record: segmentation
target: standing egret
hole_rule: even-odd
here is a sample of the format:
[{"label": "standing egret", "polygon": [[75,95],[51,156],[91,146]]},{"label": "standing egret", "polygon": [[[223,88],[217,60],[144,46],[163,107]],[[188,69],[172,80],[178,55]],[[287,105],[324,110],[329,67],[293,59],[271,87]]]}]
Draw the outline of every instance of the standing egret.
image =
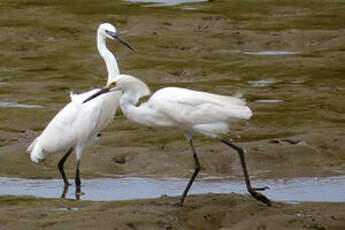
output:
[{"label": "standing egret", "polygon": [[252,196],[271,207],[271,201],[265,196],[257,191],[266,189],[268,187],[258,188],[252,188],[246,166],[244,152],[242,148],[226,140],[221,137],[229,132],[229,124],[243,119],[248,120],[252,115],[252,111],[246,105],[245,101],[239,98],[230,96],[225,96],[175,87],[166,87],[159,90],[152,95],[148,101],[136,106],[140,98],[150,94],[150,89],[144,82],[132,76],[126,75],[119,75],[119,77],[111,82],[105,87],[84,101],[84,103],[98,96],[108,92],[121,91],[120,106],[124,114],[128,119],[143,125],[149,126],[168,127],[176,127],[183,131],[192,151],[196,167],[192,176],[183,194],[179,204],[182,206],[186,196],[193,182],[200,170],[200,164],[192,140],[191,133],[198,133],[218,140],[234,149],[238,152],[244,174],[247,189]]},{"label": "standing egret", "polygon": [[[36,138],[27,149],[31,156],[31,160],[38,163],[42,159],[46,153],[53,153],[61,151],[68,151],[61,159],[58,164],[58,168],[60,172],[65,185],[65,190],[69,184],[64,171],[64,163],[75,148],[76,154],[76,167],[75,182],[80,192],[80,179],[79,175],[80,159],[84,148],[93,143],[97,135],[105,126],[111,122],[114,117],[119,104],[121,92],[115,92],[104,96],[87,105],[83,105],[82,102],[100,89],[94,89],[81,94],[71,94],[71,102],[66,105],[50,122],[39,137]],[[100,24],[97,31],[97,46],[99,53],[104,60],[107,68],[108,76],[108,83],[112,82],[119,76],[119,69],[115,57],[106,47],[106,38],[118,40],[132,50],[134,49],[119,37],[114,26],[108,23]]]}]

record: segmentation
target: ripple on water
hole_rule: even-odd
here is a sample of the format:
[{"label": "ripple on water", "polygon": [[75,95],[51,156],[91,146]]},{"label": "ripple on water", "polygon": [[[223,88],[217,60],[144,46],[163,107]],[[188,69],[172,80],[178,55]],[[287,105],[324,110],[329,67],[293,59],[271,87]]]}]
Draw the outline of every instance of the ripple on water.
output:
[{"label": "ripple on water", "polygon": [[[189,180],[187,179],[174,178],[164,179],[142,178],[130,177],[123,178],[109,178],[87,179],[83,179],[82,191],[84,194],[79,198],[83,200],[122,200],[148,198],[156,198],[164,194],[171,196],[180,196]],[[269,180],[252,180],[253,185],[258,186],[267,186],[271,189],[263,193],[274,200],[289,201],[316,201],[345,202],[344,192],[345,188],[345,176],[338,177],[318,178],[302,178]],[[27,179],[0,177],[0,195],[32,195],[37,197],[60,198],[63,188],[63,182],[59,179],[46,180],[36,179]],[[247,193],[244,181],[236,181],[221,179],[197,179],[191,188],[190,194],[221,193],[228,193],[232,192],[244,194]],[[71,186],[69,190],[66,194],[66,198],[75,198],[75,187]],[[73,207],[61,207],[61,210],[68,210],[77,211]]]}]

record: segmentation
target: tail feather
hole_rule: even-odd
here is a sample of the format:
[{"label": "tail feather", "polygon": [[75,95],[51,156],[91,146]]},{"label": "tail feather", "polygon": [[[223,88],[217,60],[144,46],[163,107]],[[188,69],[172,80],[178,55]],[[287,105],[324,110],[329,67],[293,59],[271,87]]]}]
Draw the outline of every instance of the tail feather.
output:
[{"label": "tail feather", "polygon": [[36,143],[38,142],[39,138],[38,136],[36,139],[35,137],[35,139],[30,145],[27,149],[26,152],[29,153],[32,151]]},{"label": "tail feather", "polygon": [[30,145],[27,149],[27,152],[30,153],[31,160],[37,163],[42,159],[44,158],[44,154],[43,154],[39,139],[41,137],[37,137]]},{"label": "tail feather", "polygon": [[244,119],[249,120],[253,115],[253,113],[250,108],[246,106],[247,107],[243,108],[243,110],[242,115]]}]

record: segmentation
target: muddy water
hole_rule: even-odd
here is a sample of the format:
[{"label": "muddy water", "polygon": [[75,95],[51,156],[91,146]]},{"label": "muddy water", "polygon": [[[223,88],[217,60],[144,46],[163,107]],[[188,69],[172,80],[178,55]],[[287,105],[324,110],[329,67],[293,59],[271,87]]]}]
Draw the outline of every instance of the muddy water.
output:
[{"label": "muddy water", "polygon": [[[82,193],[79,199],[86,200],[102,201],[119,200],[124,200],[146,198],[156,198],[162,195],[175,196],[180,196],[189,180],[176,178],[162,179],[143,178],[131,177],[125,177],[116,179],[112,178],[94,179],[83,180]],[[264,193],[273,200],[290,201],[320,201],[341,202],[345,202],[345,197],[343,193],[345,189],[345,177],[330,177],[328,178],[302,178],[290,179],[268,180],[253,180],[254,186],[268,186],[271,188]],[[63,191],[61,180],[50,180],[28,179],[12,178],[0,177],[0,195],[30,195],[38,197],[55,198],[60,197]],[[209,179],[205,178],[195,182],[190,190],[190,194],[218,193],[229,193],[233,192],[242,194],[246,193],[245,184],[241,181],[230,181],[222,179]],[[75,189],[72,185],[67,192],[65,197],[75,199]]]}]

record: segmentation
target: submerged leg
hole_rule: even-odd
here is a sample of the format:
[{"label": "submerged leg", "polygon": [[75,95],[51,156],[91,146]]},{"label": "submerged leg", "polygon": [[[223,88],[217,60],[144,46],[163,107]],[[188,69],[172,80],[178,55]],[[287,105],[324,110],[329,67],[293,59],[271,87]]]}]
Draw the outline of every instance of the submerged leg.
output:
[{"label": "submerged leg", "polygon": [[73,148],[72,148],[70,149],[69,149],[67,153],[61,158],[58,164],[58,168],[59,170],[65,185],[65,187],[69,185],[71,184],[69,184],[64,171],[64,164],[66,160],[72,152],[73,150]]},{"label": "submerged leg", "polygon": [[65,198],[68,191],[69,186],[67,185],[68,186],[65,185],[64,187],[61,195],[60,198],[64,199]]},{"label": "submerged leg", "polygon": [[200,170],[200,164],[199,160],[197,156],[197,154],[193,145],[193,142],[191,136],[187,135],[186,134],[186,138],[190,146],[191,150],[193,154],[193,156],[195,163],[195,167],[194,172],[187,186],[184,191],[181,199],[179,205],[182,206],[183,206],[184,201],[191,186],[198,174]]},{"label": "submerged leg", "polygon": [[237,151],[239,155],[241,163],[242,168],[244,173],[246,185],[248,191],[253,197],[269,206],[273,205],[272,204],[270,200],[265,196],[257,191],[262,191],[266,189],[268,189],[268,187],[256,188],[252,187],[251,184],[250,179],[248,174],[246,165],[245,161],[244,152],[242,148],[228,141],[222,140],[221,140],[223,143],[229,146]]}]

